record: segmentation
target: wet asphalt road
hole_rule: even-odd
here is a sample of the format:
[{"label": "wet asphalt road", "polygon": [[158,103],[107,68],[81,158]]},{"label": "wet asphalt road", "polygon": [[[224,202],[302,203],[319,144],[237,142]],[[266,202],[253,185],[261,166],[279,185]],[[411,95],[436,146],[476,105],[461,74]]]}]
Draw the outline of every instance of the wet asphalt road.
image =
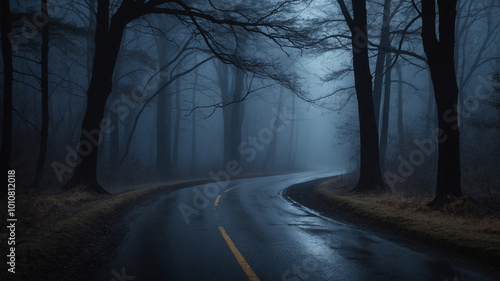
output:
[{"label": "wet asphalt road", "polygon": [[353,281],[360,280],[437,280],[493,280],[453,263],[442,255],[425,253],[359,227],[324,217],[283,197],[283,190],[293,184],[336,174],[331,172],[312,172],[229,181],[217,194],[215,188],[204,189],[204,185],[183,189],[161,196],[151,204],[137,208],[129,214],[128,233],[119,241],[115,241],[117,247],[95,280],[146,280],[150,281],[169,280],[345,280]]}]

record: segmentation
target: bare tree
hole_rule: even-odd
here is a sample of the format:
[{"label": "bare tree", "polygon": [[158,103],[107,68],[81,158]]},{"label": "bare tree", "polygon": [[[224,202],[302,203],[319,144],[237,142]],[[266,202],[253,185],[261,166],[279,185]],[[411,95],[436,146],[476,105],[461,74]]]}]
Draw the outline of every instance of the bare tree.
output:
[{"label": "bare tree", "polygon": [[372,96],[372,78],[370,68],[368,53],[367,21],[366,0],[356,1],[352,1],[353,16],[352,18],[343,0],[337,0],[341,8],[342,13],[351,33],[351,38],[356,95],[358,100],[358,111],[360,131],[360,141],[361,147],[360,158],[360,176],[354,191],[365,192],[372,192],[378,190],[383,189],[385,185],[381,174],[380,165],[378,132],[375,120],[375,115]]},{"label": "bare tree", "polygon": [[[273,131],[271,140],[272,139],[273,141],[269,144],[263,166],[263,168],[271,167],[275,166],[276,159],[277,143],[276,139],[277,135],[277,132]],[[279,117],[281,111],[282,113],[282,109],[284,105],[284,88],[280,86],[280,90],[276,106],[275,119],[276,117],[276,123],[282,122],[281,121]]]},{"label": "bare tree", "polygon": [[[12,129],[12,113],[13,111],[12,102],[13,65],[12,60],[12,46],[8,35],[11,33],[11,14],[9,1],[2,1],[1,6],[1,29],[2,51],[4,69],[3,78],[3,109],[2,132],[2,145],[0,153],[0,171],[3,177],[7,175],[7,171],[10,167],[11,153]],[[4,196],[8,193],[3,192],[2,196]]]},{"label": "bare tree", "polygon": [[[240,162],[240,153],[238,153],[238,146],[242,140],[242,131],[241,133],[245,109],[244,104],[240,102],[235,102],[231,107],[230,141],[229,143],[230,149],[228,161],[233,160]],[[233,92],[232,97],[233,95],[232,102],[238,101],[243,98],[243,89],[246,75],[245,72],[239,69],[236,69],[233,81],[234,86],[232,90]]]},{"label": "bare tree", "polygon": [[384,0],[383,11],[383,16],[381,32],[380,39],[380,46],[385,48],[379,48],[378,50],[375,69],[375,74],[373,90],[373,95],[375,115],[376,123],[380,127],[379,121],[381,101],[382,99],[382,90],[384,71],[384,60],[386,56],[387,51],[386,50],[390,45],[390,30],[391,12],[391,8],[392,0]]},{"label": "bare tree", "polygon": [[176,169],[179,165],[179,149],[180,135],[181,127],[180,129],[181,117],[181,96],[180,79],[177,79],[174,84],[175,100],[175,111],[173,127],[173,133],[172,156],[172,166]]},{"label": "bare tree", "polygon": [[386,55],[386,67],[384,77],[384,86],[383,103],[381,108],[382,118],[379,123],[380,131],[380,156],[381,166],[382,170],[385,170],[385,162],[386,154],[389,138],[389,124],[390,106],[391,94],[392,72],[392,68],[390,64],[391,56],[388,52]]},{"label": "bare tree", "polygon": [[[196,111],[191,113],[192,114],[191,127],[191,176],[194,177],[196,176],[196,155],[197,151],[196,150],[197,132],[196,128],[197,124],[197,115]],[[199,75],[198,69],[197,67],[194,71],[194,77],[192,95],[191,104],[192,102],[192,107],[195,107],[196,103],[196,93],[198,85]],[[197,58],[195,58],[195,65],[197,62]]]},{"label": "bare tree", "polygon": [[47,0],[41,0],[41,11],[42,15],[47,21],[42,28],[42,36],[41,59],[40,66],[41,64],[41,109],[42,115],[41,121],[40,138],[39,153],[36,171],[32,186],[32,187],[37,188],[39,187],[42,176],[47,152],[47,148],[49,124],[49,78],[48,67],[49,45],[49,19],[47,11]]},{"label": "bare tree", "polygon": [[[158,94],[156,110],[156,144],[157,148],[156,159],[156,177],[160,179],[167,179],[171,177],[173,172],[172,169],[172,132],[171,128],[172,120],[172,100],[171,89],[168,85]],[[160,65],[163,67],[170,65],[169,56],[169,45],[168,39],[161,36],[155,36],[155,38]],[[129,136],[129,143],[131,140],[133,132]],[[164,69],[164,71],[168,71],[168,69]]]},{"label": "bare tree", "polygon": [[[436,6],[435,0],[422,0],[420,13],[422,20],[422,36],[424,49],[431,74],[438,114],[438,124],[440,132],[438,136],[438,167],[435,199],[428,204],[433,207],[439,207],[457,197],[462,196],[461,183],[460,154],[460,136],[457,124],[457,117],[458,88],[455,69],[455,31],[456,9],[457,0],[437,0],[439,20],[436,22]],[[436,23],[439,25],[436,31]]]},{"label": "bare tree", "polygon": [[[229,31],[237,29],[242,32],[252,33],[263,36],[277,43],[290,41],[288,37],[284,37],[283,33],[293,34],[280,16],[281,12],[289,10],[290,6],[301,1],[281,1],[277,3],[257,5],[240,10],[216,8],[213,3],[205,4],[161,0],[141,1],[123,0],[116,8],[112,8],[109,0],[98,1],[96,18],[95,51],[91,79],[87,94],[87,105],[85,115],[83,120],[78,152],[79,156],[79,165],[75,168],[72,179],[65,185],[69,188],[85,184],[89,190],[100,193],[106,192],[99,184],[97,178],[97,169],[98,149],[102,130],[108,130],[107,124],[101,124],[104,114],[105,104],[111,92],[113,71],[114,71],[124,31],[128,23],[143,16],[150,14],[164,14],[177,17],[199,34],[210,51],[216,55],[221,61],[236,63],[241,67],[256,70],[264,65],[242,59],[237,53],[231,52],[230,48],[224,45],[223,40],[218,41],[213,30],[216,26]],[[206,11],[215,10],[224,14],[222,18]],[[91,141],[88,136],[93,136]],[[109,14],[114,11],[113,16]],[[237,36],[237,32],[232,34]]]},{"label": "bare tree", "polygon": [[397,106],[398,110],[397,121],[398,132],[399,142],[399,151],[400,155],[405,155],[405,150],[404,146],[405,146],[404,123],[403,119],[404,114],[403,107],[403,76],[401,66],[399,63],[396,65],[396,69],[398,80],[398,102]]},{"label": "bare tree", "polygon": [[228,64],[218,61],[214,63],[217,75],[218,85],[220,92],[221,104],[231,105],[222,107],[223,123],[223,138],[224,146],[223,165],[231,160],[239,161],[238,145],[241,143],[241,128],[243,119],[244,105],[239,102],[243,97],[243,90],[245,74],[243,71],[237,68],[233,68]]}]

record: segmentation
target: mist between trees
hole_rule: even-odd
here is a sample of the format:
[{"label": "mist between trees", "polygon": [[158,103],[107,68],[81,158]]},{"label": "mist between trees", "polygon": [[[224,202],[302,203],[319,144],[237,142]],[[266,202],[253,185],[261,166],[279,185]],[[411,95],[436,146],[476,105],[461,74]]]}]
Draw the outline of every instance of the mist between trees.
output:
[{"label": "mist between trees", "polygon": [[239,163],[244,175],[263,174],[328,167],[347,169],[355,173],[355,191],[389,191],[404,194],[433,194],[435,207],[462,194],[490,194],[498,192],[500,144],[500,95],[499,3],[493,0],[433,1],[429,0],[325,1],[88,1],[2,1],[2,144],[1,157],[2,171],[15,168],[23,185],[35,188],[72,188],[84,184],[91,192],[117,192],[122,186],[135,186],[142,183],[207,177],[211,171],[222,171],[231,160]]}]

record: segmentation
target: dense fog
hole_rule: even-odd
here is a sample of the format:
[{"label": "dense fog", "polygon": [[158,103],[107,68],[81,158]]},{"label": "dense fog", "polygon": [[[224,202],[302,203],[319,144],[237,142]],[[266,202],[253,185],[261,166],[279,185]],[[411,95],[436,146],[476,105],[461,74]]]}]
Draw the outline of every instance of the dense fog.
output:
[{"label": "dense fog", "polygon": [[[167,10],[180,8],[179,4],[167,3],[125,22],[115,62],[99,69],[94,65],[113,53],[104,47],[104,54],[95,54],[100,40],[113,39],[113,28],[121,24],[117,17],[121,1],[112,1],[109,12],[110,29],[101,34],[96,28],[100,21],[97,1],[48,1],[48,16],[48,119],[43,119],[41,85],[42,34],[47,20],[36,1],[11,1],[11,35],[13,65],[11,166],[17,169],[23,184],[30,185],[35,178],[35,171],[42,168],[41,186],[61,187],[69,180],[82,155],[97,150],[97,180],[105,189],[151,182],[210,177],[210,173],[226,169],[227,163],[235,160],[242,169],[241,175],[271,174],[292,171],[329,168],[358,173],[360,163],[359,120],[349,30],[340,8],[329,1],[283,1],[283,7],[270,2],[262,3],[262,10],[243,2],[219,1],[212,2],[186,1],[198,14],[193,18]],[[373,96],[378,133],[381,173],[393,190],[405,193],[434,193],[437,165],[437,144],[433,132],[438,126],[433,86],[420,34],[423,26],[411,1],[372,1],[368,1],[368,53],[374,86]],[[458,2],[455,35],[456,39],[454,59],[459,96],[457,125],[460,129],[460,142],[462,180],[464,191],[485,193],[498,186],[499,132],[499,111],[498,74],[499,68],[498,3],[492,0],[478,1],[467,0]],[[85,114],[92,115],[87,107],[93,87],[110,90],[105,106],[100,132],[88,130],[87,139],[92,145],[82,142],[82,124]],[[43,166],[38,165],[43,122],[49,122],[46,131],[46,158]],[[108,66],[112,69],[111,83],[99,84],[98,78],[105,75]]]}]

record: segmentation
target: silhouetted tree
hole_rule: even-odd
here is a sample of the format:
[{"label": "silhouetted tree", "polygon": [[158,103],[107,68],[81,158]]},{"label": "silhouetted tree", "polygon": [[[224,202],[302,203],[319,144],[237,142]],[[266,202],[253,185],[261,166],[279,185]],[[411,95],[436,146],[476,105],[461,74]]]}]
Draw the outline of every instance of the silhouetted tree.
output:
[{"label": "silhouetted tree", "polygon": [[[232,90],[229,85],[230,81],[230,65],[223,63],[219,61],[214,62],[214,66],[216,70],[218,86],[220,91],[221,104],[229,104],[232,100],[232,96],[231,94]],[[223,149],[222,168],[229,161],[231,149],[230,145],[231,139],[231,113],[232,107],[228,106],[222,108],[223,126]]]},{"label": "silhouetted tree", "polygon": [[42,36],[41,59],[40,66],[41,64],[41,111],[42,113],[40,135],[39,153],[36,171],[32,186],[33,188],[38,188],[43,174],[44,164],[46,158],[49,126],[49,85],[48,66],[49,44],[49,17],[47,11],[47,0],[41,0],[41,12],[46,21],[42,28]]},{"label": "silhouetted tree", "polygon": [[385,185],[380,170],[379,149],[379,145],[377,125],[375,121],[375,115],[372,96],[372,77],[370,71],[368,52],[367,21],[366,0],[352,1],[353,16],[352,18],[343,0],[337,0],[341,8],[342,13],[351,33],[351,37],[356,95],[358,102],[358,110],[360,133],[360,142],[361,146],[360,159],[360,177],[355,187],[355,191],[364,192],[371,192],[383,189]]},{"label": "silhouetted tree", "polygon": [[380,111],[382,96],[382,91],[384,71],[384,60],[386,56],[387,51],[386,50],[390,45],[390,30],[391,12],[391,8],[392,0],[384,0],[383,12],[383,16],[380,39],[380,46],[385,48],[379,48],[378,51],[376,61],[374,82],[373,85],[373,97],[375,116],[376,122],[378,127],[380,127],[379,121]]},{"label": "silhouetted tree", "polygon": [[[172,175],[172,131],[171,127],[172,123],[172,102],[171,87],[167,86],[158,94],[156,112],[156,144],[157,148],[156,159],[156,177],[160,179],[169,179]],[[162,67],[166,66],[170,64],[169,58],[169,49],[168,39],[160,36],[155,36],[156,45],[159,58],[159,62]],[[160,87],[163,87],[166,82],[161,80]],[[167,68],[163,70],[166,72],[170,69]]]},{"label": "silhouetted tree", "polygon": [[[197,113],[198,112],[195,111],[191,112],[192,117],[191,124],[191,177],[194,177],[193,178],[197,175],[196,170],[196,156],[197,152],[196,148],[197,134]],[[194,71],[194,79],[193,86],[191,103],[193,108],[196,106],[196,91],[197,91],[199,75],[198,69],[197,67]],[[197,62],[197,58],[195,58],[195,65]]]},{"label": "silhouetted tree", "polygon": [[[460,154],[460,136],[457,121],[457,106],[459,90],[457,84],[455,68],[455,31],[456,9],[457,0],[437,0],[438,15],[436,13],[436,5],[435,0],[422,0],[421,6],[422,28],[422,36],[424,49],[431,74],[438,115],[438,124],[440,132],[438,136],[438,167],[435,199],[428,204],[433,207],[439,207],[457,197],[462,196],[461,183]],[[438,22],[435,21],[438,16]],[[436,31],[436,22],[438,27]]]},{"label": "silhouetted tree", "polygon": [[[277,136],[277,132],[273,131],[272,134],[272,140],[268,148],[264,162],[263,169],[270,168],[271,168],[276,165],[275,164],[276,160],[277,142],[276,140]],[[276,120],[274,126],[278,127],[282,125],[279,123],[283,121],[281,119],[280,121],[280,116],[279,116],[282,111],[282,109],[284,106],[284,88],[282,87],[281,86],[280,91],[278,96],[278,100],[275,108],[276,108],[275,116]]]},{"label": "silhouetted tree", "polygon": [[[175,104],[175,111],[173,127],[173,133],[172,156],[172,165],[175,170],[179,165],[179,145],[180,139],[181,107],[181,98],[180,79],[177,79],[174,84]],[[170,128],[165,128],[168,129]]]},{"label": "silhouetted tree", "polygon": [[396,69],[398,80],[398,102],[397,106],[398,110],[397,121],[398,132],[399,144],[399,151],[400,155],[405,155],[405,151],[404,146],[405,146],[404,123],[403,119],[404,114],[403,107],[403,78],[401,66],[399,63],[396,65]]},{"label": "silhouetted tree", "polygon": [[378,121],[380,121],[380,153],[381,169],[385,171],[385,160],[389,137],[389,125],[390,103],[391,98],[392,68],[390,63],[391,61],[391,57],[390,53],[386,53],[386,65],[384,77],[384,90],[382,108],[381,106],[382,119]]},{"label": "silhouetted tree", "polygon": [[295,129],[295,100],[296,96],[292,94],[291,115],[293,118],[291,121],[290,128],[291,126],[289,140],[288,155],[287,162],[288,164],[286,168],[290,170],[294,168],[295,164],[295,160],[296,142],[296,136],[294,135]]},{"label": "silhouetted tree", "polygon": [[[12,129],[12,114],[13,110],[12,101],[13,70],[12,55],[12,46],[8,35],[11,33],[11,14],[9,1],[2,1],[1,6],[1,35],[2,45],[3,67],[3,104],[2,137],[2,145],[0,153],[0,172],[3,177],[7,176],[7,171],[10,167],[11,153]],[[6,196],[7,192],[2,192],[2,197]]]}]

